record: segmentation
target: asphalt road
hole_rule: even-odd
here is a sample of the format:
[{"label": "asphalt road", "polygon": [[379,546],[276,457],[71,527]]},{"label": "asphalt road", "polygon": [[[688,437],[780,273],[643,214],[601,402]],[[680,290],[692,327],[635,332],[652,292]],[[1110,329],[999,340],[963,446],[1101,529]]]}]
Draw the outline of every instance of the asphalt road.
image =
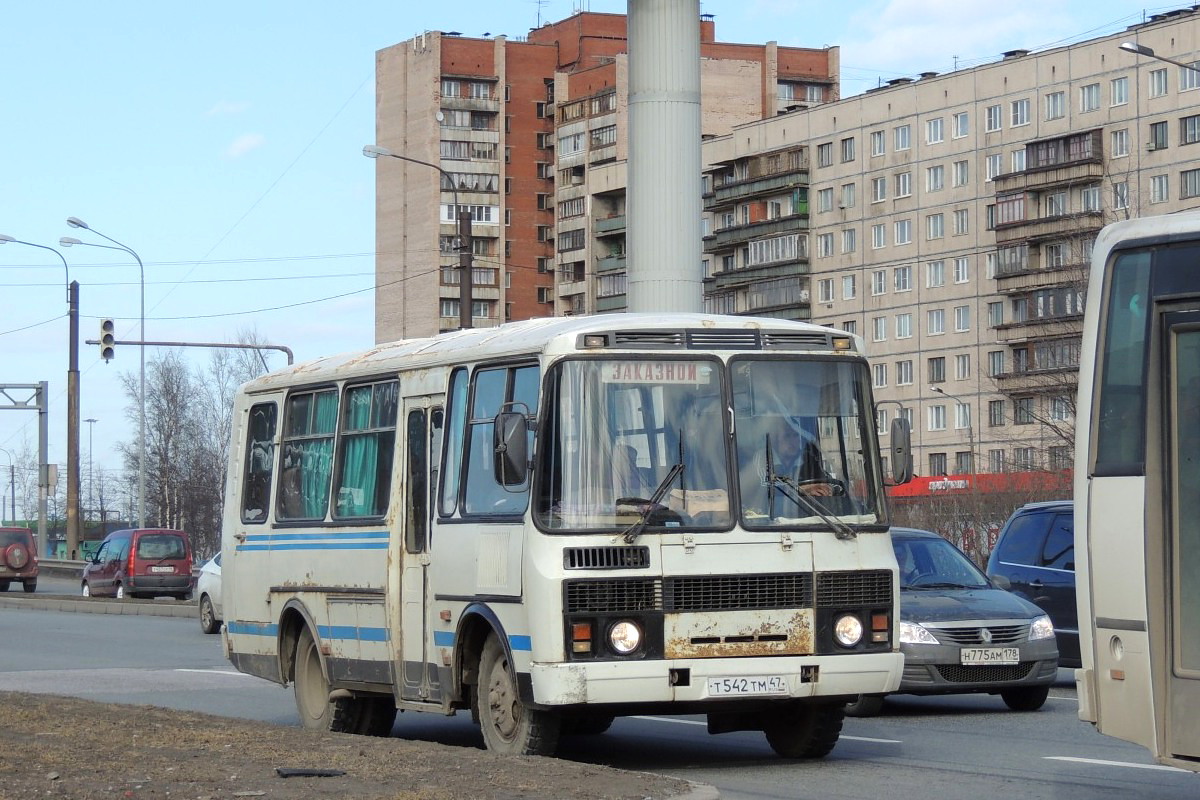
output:
[{"label": "asphalt road", "polygon": [[[758,732],[708,736],[701,717],[651,717],[619,719],[605,736],[564,738],[559,757],[629,769],[659,772],[715,785],[727,799],[798,798],[888,800],[965,798],[1155,798],[1192,800],[1200,794],[1200,776],[1153,766],[1143,750],[1099,735],[1077,719],[1074,688],[1065,669],[1044,710],[1033,713],[1010,712],[997,697],[897,698],[876,719],[847,719],[842,739],[829,757],[818,762],[790,762],[777,759]],[[0,689],[65,694],[107,702],[142,703],[294,725],[298,721],[290,690],[234,672],[222,656],[219,636],[203,636],[195,619],[2,609],[0,618]],[[402,713],[392,735],[469,747],[481,747],[480,735],[465,714],[452,718]]]}]

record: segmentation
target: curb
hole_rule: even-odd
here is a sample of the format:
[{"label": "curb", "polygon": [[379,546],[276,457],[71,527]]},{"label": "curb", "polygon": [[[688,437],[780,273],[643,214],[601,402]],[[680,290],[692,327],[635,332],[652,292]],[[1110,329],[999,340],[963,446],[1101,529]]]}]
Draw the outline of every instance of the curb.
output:
[{"label": "curb", "polygon": [[[687,793],[665,797],[664,800],[720,800],[720,795],[718,790],[712,785],[688,781],[691,788]],[[663,776],[655,774],[659,777]]]},{"label": "curb", "polygon": [[183,602],[172,600],[123,600],[119,601],[102,598],[71,597],[62,595],[34,595],[17,594],[0,595],[0,608],[11,608],[86,613],[193,618],[198,616],[197,604],[193,601]]}]

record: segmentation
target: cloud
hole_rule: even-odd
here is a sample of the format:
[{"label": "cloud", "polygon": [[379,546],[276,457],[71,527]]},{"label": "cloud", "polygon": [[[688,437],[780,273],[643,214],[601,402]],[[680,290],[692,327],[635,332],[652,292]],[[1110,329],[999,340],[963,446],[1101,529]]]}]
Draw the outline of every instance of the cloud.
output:
[{"label": "cloud", "polygon": [[257,133],[248,133],[240,136],[233,141],[225,151],[225,157],[232,159],[239,158],[260,147],[265,143],[265,137]]},{"label": "cloud", "polygon": [[248,110],[251,105],[247,102],[238,102],[220,101],[205,114],[206,117],[229,115],[240,114]]}]

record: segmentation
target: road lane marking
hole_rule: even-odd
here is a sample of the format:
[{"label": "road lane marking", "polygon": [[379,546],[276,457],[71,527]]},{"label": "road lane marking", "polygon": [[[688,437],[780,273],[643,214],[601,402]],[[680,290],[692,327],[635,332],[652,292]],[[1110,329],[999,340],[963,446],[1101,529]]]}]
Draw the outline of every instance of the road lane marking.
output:
[{"label": "road lane marking", "polygon": [[243,677],[256,677],[248,674],[232,670],[216,669],[177,668],[173,672],[180,672],[225,675]]},{"label": "road lane marking", "polygon": [[1049,760],[1055,760],[1094,765],[1126,767],[1130,768],[1160,770],[1189,773],[1189,770],[1164,765],[1152,764],[1145,764],[1076,757],[1056,756],[1042,757]]},{"label": "road lane marking", "polygon": [[[689,720],[651,716],[634,716],[629,718],[651,721],[690,725],[701,726],[707,727],[707,721]],[[903,742],[899,740],[841,735],[838,739],[875,743],[893,743],[898,744]]]}]

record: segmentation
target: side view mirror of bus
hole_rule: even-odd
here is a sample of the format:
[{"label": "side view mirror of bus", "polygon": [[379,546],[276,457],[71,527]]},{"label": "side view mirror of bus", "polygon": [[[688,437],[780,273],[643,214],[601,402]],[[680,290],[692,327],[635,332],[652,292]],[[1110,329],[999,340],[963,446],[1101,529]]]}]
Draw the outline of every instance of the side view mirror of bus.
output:
[{"label": "side view mirror of bus", "polygon": [[913,476],[913,458],[912,460],[910,425],[906,418],[900,416],[892,420],[890,433],[891,451],[891,477],[893,485],[899,485],[909,482]]},{"label": "side view mirror of bus", "polygon": [[528,454],[527,450],[528,426],[526,416],[519,412],[509,411],[498,414],[494,421],[494,473],[502,486],[515,486],[523,484],[526,480],[528,469]]}]

